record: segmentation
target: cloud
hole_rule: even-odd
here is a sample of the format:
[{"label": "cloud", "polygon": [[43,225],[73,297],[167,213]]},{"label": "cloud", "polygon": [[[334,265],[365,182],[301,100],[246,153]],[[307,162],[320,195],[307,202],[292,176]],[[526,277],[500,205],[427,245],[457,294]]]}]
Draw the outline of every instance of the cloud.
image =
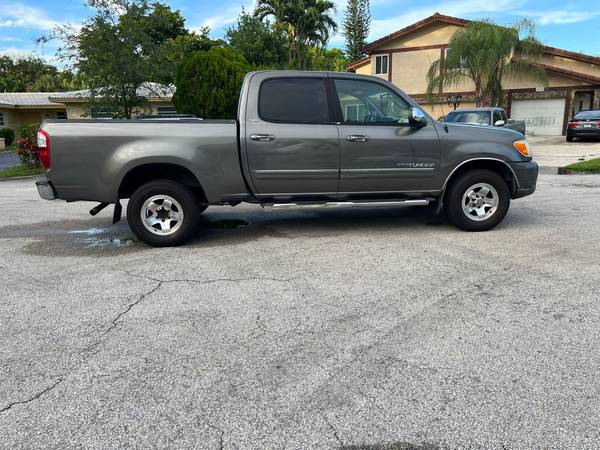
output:
[{"label": "cloud", "polygon": [[233,5],[223,8],[221,13],[208,17],[201,22],[200,26],[192,27],[193,32],[203,27],[208,27],[212,30],[217,30],[229,25],[236,23],[238,17],[243,8],[247,11],[253,11],[257,0],[243,0],[238,3],[240,4]]},{"label": "cloud", "polygon": [[0,28],[32,28],[44,30],[52,29],[54,27],[59,23],[49,18],[43,10],[25,5],[21,3],[9,3],[3,5],[0,9]]},{"label": "cloud", "polygon": [[570,24],[590,20],[600,15],[600,12],[582,11],[555,10],[553,11],[522,11],[521,14],[535,20],[539,25],[562,24]]}]

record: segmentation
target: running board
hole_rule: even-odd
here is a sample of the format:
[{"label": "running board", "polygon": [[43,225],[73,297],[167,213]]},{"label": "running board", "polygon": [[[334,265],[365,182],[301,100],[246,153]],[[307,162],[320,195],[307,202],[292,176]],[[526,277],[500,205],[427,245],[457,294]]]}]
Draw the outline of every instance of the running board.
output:
[{"label": "running board", "polygon": [[367,207],[382,207],[407,206],[425,206],[436,200],[432,199],[410,199],[412,200],[390,201],[350,202],[337,202],[315,203],[276,203],[269,205],[264,205],[276,209],[321,209],[344,208]]}]

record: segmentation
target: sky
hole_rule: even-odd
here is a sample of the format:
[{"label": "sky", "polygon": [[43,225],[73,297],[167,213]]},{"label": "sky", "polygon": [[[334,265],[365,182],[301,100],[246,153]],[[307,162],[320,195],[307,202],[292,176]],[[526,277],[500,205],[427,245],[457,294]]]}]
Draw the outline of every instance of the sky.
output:
[{"label": "sky", "polygon": [[[399,0],[371,0],[372,25],[369,41],[386,35],[431,15],[436,12],[467,19],[489,18],[500,24],[510,24],[523,17],[531,18],[536,24],[536,36],[547,45],[600,57],[600,7],[596,7],[598,0],[572,2],[553,0],[452,0],[429,1]],[[84,0],[0,0],[0,54],[19,56],[34,54],[54,63],[57,42],[41,46],[34,44],[37,38],[48,33],[55,25],[68,23],[76,27],[92,14],[92,10],[84,6]],[[212,38],[222,37],[226,29],[234,24],[241,9],[252,10],[254,0],[161,0],[173,8],[181,11],[186,20],[186,26],[191,30],[206,26],[210,27]],[[340,24],[347,0],[334,0],[337,6],[335,17]],[[330,41],[329,47],[344,47],[343,37],[337,33]]]}]

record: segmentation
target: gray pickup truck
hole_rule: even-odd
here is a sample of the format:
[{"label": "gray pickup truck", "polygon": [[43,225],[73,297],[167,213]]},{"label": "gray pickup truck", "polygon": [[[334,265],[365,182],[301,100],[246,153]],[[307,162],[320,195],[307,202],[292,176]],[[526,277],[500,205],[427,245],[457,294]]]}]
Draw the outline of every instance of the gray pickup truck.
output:
[{"label": "gray pickup truck", "polygon": [[518,131],[524,135],[526,131],[526,125],[525,121],[512,119],[508,119],[505,110],[500,107],[481,107],[483,108],[465,109],[458,109],[447,114],[445,118],[446,122],[457,123],[462,123],[470,125],[475,125],[501,127]]},{"label": "gray pickup truck", "polygon": [[237,120],[158,120],[154,121],[44,120],[38,134],[40,158],[47,169],[46,178],[37,182],[38,193],[46,200],[95,201],[100,203],[89,212],[93,214],[110,204],[115,204],[113,222],[121,218],[120,200],[129,199],[126,216],[130,227],[138,238],[153,246],[168,246],[182,243],[195,233],[201,213],[210,205],[236,205],[243,202],[282,207],[414,204],[433,204],[438,212],[443,208],[451,222],[462,229],[472,231],[489,230],[501,222],[508,211],[510,200],[532,194],[536,186],[538,167],[532,160],[529,146],[523,135],[511,130],[439,123],[422,111],[417,103],[392,84],[379,78],[346,73],[283,71],[250,72],[244,80],[239,101]]}]

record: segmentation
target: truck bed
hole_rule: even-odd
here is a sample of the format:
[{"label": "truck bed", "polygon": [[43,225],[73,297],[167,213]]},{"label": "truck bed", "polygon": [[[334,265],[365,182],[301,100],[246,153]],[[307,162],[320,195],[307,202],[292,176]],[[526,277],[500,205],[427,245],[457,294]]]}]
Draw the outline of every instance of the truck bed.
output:
[{"label": "truck bed", "polygon": [[238,149],[238,128],[235,120],[182,120],[170,119],[149,121],[145,120],[46,120],[41,127],[51,136],[51,151],[52,165],[47,174],[60,198],[67,200],[88,200],[114,202],[118,195],[119,183],[132,168],[148,164],[178,164],[189,169],[210,190],[205,195],[210,199],[231,195],[241,195],[247,192],[241,172]]}]

